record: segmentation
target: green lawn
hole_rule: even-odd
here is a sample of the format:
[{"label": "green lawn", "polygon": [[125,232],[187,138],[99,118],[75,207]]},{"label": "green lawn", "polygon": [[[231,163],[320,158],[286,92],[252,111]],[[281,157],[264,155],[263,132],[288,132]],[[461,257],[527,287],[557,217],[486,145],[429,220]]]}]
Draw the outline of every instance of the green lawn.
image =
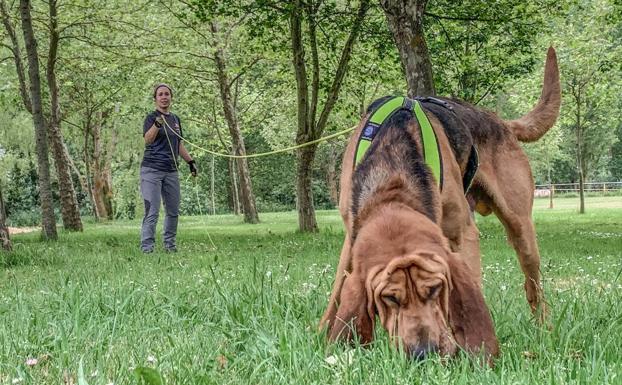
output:
[{"label": "green lawn", "polygon": [[[622,295],[622,198],[588,198],[588,214],[576,215],[578,205],[558,199],[554,210],[547,209],[549,200],[537,200],[534,214],[543,262],[544,285],[551,312],[551,329],[535,326],[524,297],[520,268],[495,217],[477,218],[482,237],[485,293],[503,352],[494,368],[482,367],[465,358],[408,362],[381,337],[368,349],[329,345],[316,328],[329,294],[342,239],[342,227],[337,211],[319,212],[320,234],[298,234],[296,213],[262,214],[260,226],[242,225],[240,217],[226,216],[181,218],[178,253],[142,255],[138,250],[139,221],[90,225],[81,234],[61,233],[58,243],[39,243],[37,233],[14,235],[14,253],[0,255],[0,384],[137,384],[133,369],[147,367],[162,373],[167,384],[579,384],[622,384]],[[331,365],[325,359],[333,354],[340,358]],[[30,357],[39,360],[32,366],[25,364]]]}]

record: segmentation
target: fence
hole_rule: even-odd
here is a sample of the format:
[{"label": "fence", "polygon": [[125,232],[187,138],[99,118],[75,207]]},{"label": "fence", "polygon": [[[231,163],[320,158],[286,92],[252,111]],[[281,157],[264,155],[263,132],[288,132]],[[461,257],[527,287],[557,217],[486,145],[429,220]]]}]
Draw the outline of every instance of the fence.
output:
[{"label": "fence", "polygon": [[[565,194],[579,194],[579,183],[563,183],[561,184],[544,184],[535,186],[534,197],[548,197],[552,195]],[[622,182],[589,182],[584,184],[584,192],[588,193],[592,193],[605,195],[610,194],[622,194]]]}]

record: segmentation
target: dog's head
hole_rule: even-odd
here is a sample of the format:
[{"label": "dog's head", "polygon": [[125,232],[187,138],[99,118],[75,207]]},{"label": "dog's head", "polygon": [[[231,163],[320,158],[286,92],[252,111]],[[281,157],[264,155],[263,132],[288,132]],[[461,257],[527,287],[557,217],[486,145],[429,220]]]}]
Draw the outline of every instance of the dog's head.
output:
[{"label": "dog's head", "polygon": [[413,358],[421,359],[432,353],[443,355],[454,355],[460,348],[473,352],[484,350],[485,354],[496,355],[498,351],[497,343],[490,316],[478,284],[473,278],[468,266],[455,254],[450,251],[438,227],[426,217],[415,212],[396,211],[389,219],[384,212],[361,228],[353,245],[353,271],[346,279],[342,289],[338,312],[330,333],[330,339],[352,338],[355,332],[364,343],[372,340],[376,317],[396,343]]}]

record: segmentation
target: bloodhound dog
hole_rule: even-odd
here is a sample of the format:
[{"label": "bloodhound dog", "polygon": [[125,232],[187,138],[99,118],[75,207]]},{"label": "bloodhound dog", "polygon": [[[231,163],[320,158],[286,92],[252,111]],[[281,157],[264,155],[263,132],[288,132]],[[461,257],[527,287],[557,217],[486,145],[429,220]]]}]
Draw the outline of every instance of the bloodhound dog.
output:
[{"label": "bloodhound dog", "polygon": [[[351,339],[356,335],[363,344],[372,340],[376,318],[400,347],[413,357],[422,358],[432,352],[450,356],[459,350],[494,356],[498,354],[498,346],[490,314],[482,294],[479,234],[474,221],[473,210],[485,216],[494,212],[505,227],[509,241],[516,251],[525,279],[526,296],[532,312],[543,319],[545,314],[544,299],[540,283],[540,259],[531,215],[534,185],[528,159],[518,143],[538,140],[553,126],[559,113],[561,94],[556,55],[552,46],[548,52],[541,96],[533,110],[517,120],[504,121],[494,114],[454,99],[420,98],[420,103],[433,129],[442,162],[439,179],[424,161],[421,125],[411,111],[403,108],[396,111],[381,125],[369,148],[356,165],[355,160],[359,140],[372,112],[386,99],[374,102],[352,136],[344,154],[341,178],[340,209],[346,231],[331,297],[319,326],[328,329],[329,340]],[[464,181],[470,166],[479,159],[479,167],[470,185]]]}]

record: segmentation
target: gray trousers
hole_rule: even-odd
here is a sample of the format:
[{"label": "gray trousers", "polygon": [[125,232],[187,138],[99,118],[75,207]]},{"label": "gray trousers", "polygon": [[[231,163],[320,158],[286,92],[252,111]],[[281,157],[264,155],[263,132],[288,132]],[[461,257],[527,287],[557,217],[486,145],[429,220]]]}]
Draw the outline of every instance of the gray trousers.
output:
[{"label": "gray trousers", "polygon": [[167,172],[161,171],[147,167],[141,167],[140,172],[140,186],[145,208],[145,215],[143,219],[141,233],[141,249],[144,251],[152,251],[155,243],[155,234],[161,200],[164,204],[165,214],[163,229],[163,242],[166,249],[176,248],[175,240],[178,222],[180,199],[180,186],[178,172]]}]

